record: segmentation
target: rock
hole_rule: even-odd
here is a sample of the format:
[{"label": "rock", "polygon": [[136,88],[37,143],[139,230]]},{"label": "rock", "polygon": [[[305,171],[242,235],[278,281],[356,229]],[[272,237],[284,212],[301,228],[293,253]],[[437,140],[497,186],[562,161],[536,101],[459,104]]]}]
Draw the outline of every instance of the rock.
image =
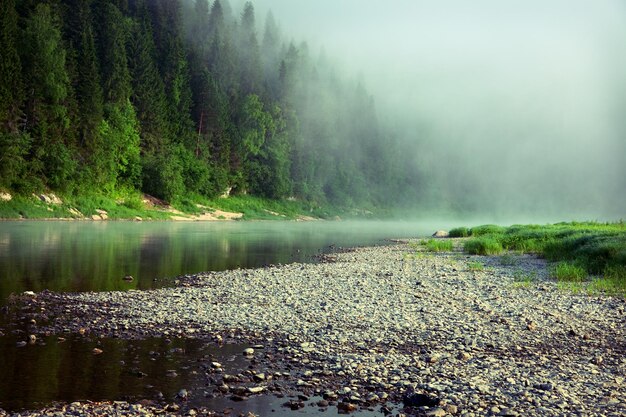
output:
[{"label": "rock", "polygon": [[222,368],[222,364],[218,362],[211,362],[211,367],[215,369],[220,369]]},{"label": "rock", "polygon": [[93,355],[99,355],[103,353],[103,350],[99,348],[94,348],[92,351]]},{"label": "rock", "polygon": [[535,384],[534,387],[535,388],[539,390],[546,391],[551,391],[554,389],[554,385],[551,383],[542,383],[538,384]]},{"label": "rock", "polygon": [[264,392],[266,388],[262,386],[258,386],[254,387],[248,387],[246,391],[252,394],[258,394]]},{"label": "rock", "polygon": [[21,347],[25,347],[28,343],[25,341],[20,341],[16,342],[16,347],[21,348]]},{"label": "rock", "polygon": [[321,400],[316,403],[316,405],[319,407],[324,408],[329,406],[329,402],[325,400]]},{"label": "rock", "polygon": [[440,399],[426,394],[417,393],[413,392],[409,392],[403,396],[403,402],[405,406],[410,407],[434,407],[440,405]]},{"label": "rock", "polygon": [[224,374],[222,378],[225,383],[228,383],[239,382],[239,378],[237,376],[226,374]]},{"label": "rock", "polygon": [[235,394],[230,397],[231,401],[240,402],[247,400],[247,397],[246,397],[242,395]]},{"label": "rock", "polygon": [[449,404],[445,406],[445,408],[446,412],[450,414],[457,414],[458,412],[458,408],[456,405],[452,404]]},{"label": "rock", "polygon": [[187,390],[186,389],[182,389],[177,393],[176,398],[177,398],[182,401],[187,401],[189,394]]},{"label": "rock", "polygon": [[458,359],[463,361],[467,361],[471,359],[471,354],[467,353],[469,352],[460,352],[457,356]]},{"label": "rock", "polygon": [[432,236],[432,237],[439,238],[447,238],[449,237],[449,233],[448,232],[443,230],[438,230],[440,231],[436,231]]},{"label": "rock", "polygon": [[23,296],[34,297],[36,296],[36,293],[32,291],[24,291],[22,294]]},{"label": "rock", "polygon": [[291,400],[283,404],[283,407],[286,407],[291,409],[292,410],[298,410],[305,407],[305,403],[301,401]]},{"label": "rock", "polygon": [[441,408],[431,408],[433,409],[426,410],[424,414],[425,416],[430,417],[443,417],[447,414],[445,410]]},{"label": "rock", "polygon": [[123,277],[124,282],[125,281],[129,281],[127,282],[133,281],[134,278],[130,275],[127,275]]},{"label": "rock", "polygon": [[243,352],[244,355],[246,356],[250,356],[254,355],[254,349],[252,348],[246,348]]},{"label": "rock", "polygon": [[264,373],[261,373],[253,375],[253,380],[256,382],[261,382],[266,380],[266,377]]},{"label": "rock", "polygon": [[0,192],[0,200],[3,201],[11,201],[12,199],[12,195],[6,192]]},{"label": "rock", "polygon": [[348,414],[353,412],[357,410],[358,407],[354,404],[347,402],[342,402],[337,405],[337,408],[340,414]]},{"label": "rock", "polygon": [[30,334],[32,335],[29,335],[29,338],[28,343],[33,344],[35,344],[37,340],[37,338],[34,334]]},{"label": "rock", "polygon": [[166,372],[166,376],[172,378],[174,378],[178,376],[177,372],[174,370],[167,370]]},{"label": "rock", "polygon": [[502,409],[498,414],[499,416],[512,417],[518,417],[519,415],[519,413],[518,413],[513,410],[506,408],[504,409]]}]

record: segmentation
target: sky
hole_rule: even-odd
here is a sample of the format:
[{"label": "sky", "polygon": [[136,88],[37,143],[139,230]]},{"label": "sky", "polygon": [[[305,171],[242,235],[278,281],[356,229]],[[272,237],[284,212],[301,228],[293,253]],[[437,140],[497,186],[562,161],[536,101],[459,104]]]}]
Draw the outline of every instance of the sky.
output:
[{"label": "sky", "polygon": [[362,78],[375,99],[381,120],[390,132],[411,146],[415,159],[429,180],[429,200],[447,203],[448,207],[498,213],[559,218],[617,219],[626,217],[626,1],[616,0],[254,0],[260,28],[268,9],[272,10],[283,31],[298,42],[306,39],[313,54],[322,48],[347,72]]}]

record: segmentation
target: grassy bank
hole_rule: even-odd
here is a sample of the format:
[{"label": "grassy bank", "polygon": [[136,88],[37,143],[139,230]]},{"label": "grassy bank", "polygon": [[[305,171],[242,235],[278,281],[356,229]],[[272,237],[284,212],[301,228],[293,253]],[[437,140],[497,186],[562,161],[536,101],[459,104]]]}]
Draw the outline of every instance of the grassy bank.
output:
[{"label": "grassy bank", "polygon": [[614,223],[597,223],[593,222],[575,223],[561,223],[550,225],[516,225],[508,227],[485,225],[472,228],[457,228],[450,231],[450,237],[470,237],[464,244],[464,249],[467,253],[482,255],[496,255],[508,251],[523,253],[535,253],[554,263],[551,270],[552,276],[565,286],[581,288],[586,282],[590,288],[606,292],[626,295],[626,224],[622,221]]},{"label": "grassy bank", "polygon": [[[289,220],[309,218],[329,219],[339,216],[344,217],[348,212],[336,208],[319,206],[300,201],[262,199],[250,196],[236,196],[209,200],[199,196],[188,196],[170,204],[133,192],[112,196],[97,194],[84,194],[79,196],[47,194],[22,196],[13,194],[10,200],[0,200],[0,219],[92,219],[129,220],[139,219],[146,220],[168,220],[173,216],[193,218],[207,214],[215,213],[219,211],[243,214],[242,220]],[[214,218],[222,219],[219,213]]]}]

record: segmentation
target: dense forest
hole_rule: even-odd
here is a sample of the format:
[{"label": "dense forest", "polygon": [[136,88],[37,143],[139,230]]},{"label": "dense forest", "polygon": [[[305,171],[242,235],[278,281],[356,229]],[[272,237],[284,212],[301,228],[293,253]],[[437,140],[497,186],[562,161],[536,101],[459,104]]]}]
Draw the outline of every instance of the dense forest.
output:
[{"label": "dense forest", "polygon": [[258,24],[253,3],[247,2],[241,11],[233,10],[227,0],[165,1],[135,0],[3,0],[0,16],[0,188],[24,194],[43,189],[75,194],[95,190],[109,195],[138,190],[171,202],[189,195],[213,197],[225,194],[247,194],[275,199],[295,198],[318,203],[348,206],[385,206],[407,197],[406,190],[416,189],[415,178],[407,169],[409,158],[379,124],[373,97],[356,77],[347,76],[332,66],[332,58],[310,52],[307,44],[291,41],[282,34],[271,12]]}]

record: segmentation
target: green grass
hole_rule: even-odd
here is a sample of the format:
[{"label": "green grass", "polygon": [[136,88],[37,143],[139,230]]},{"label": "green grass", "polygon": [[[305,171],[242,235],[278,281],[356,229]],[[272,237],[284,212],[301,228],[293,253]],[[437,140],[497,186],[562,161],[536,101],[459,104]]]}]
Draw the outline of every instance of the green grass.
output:
[{"label": "green grass", "polygon": [[578,265],[572,263],[566,262],[560,262],[553,266],[551,273],[552,277],[558,281],[577,282],[582,282],[586,279],[587,275],[586,270],[582,267]]},{"label": "green grass", "polygon": [[483,271],[485,268],[483,263],[476,261],[470,261],[472,262],[468,262],[468,269],[471,271],[476,272]]},{"label": "green grass", "polygon": [[[521,253],[534,253],[555,263],[551,274],[560,282],[580,283],[587,280],[587,288],[618,294],[626,294],[626,224],[621,221],[614,223],[579,222],[544,225],[515,225],[507,228],[493,225],[479,226],[471,229],[472,238],[465,243],[464,248],[467,253],[484,255],[497,254],[503,251],[513,251]],[[513,263],[512,254],[502,256],[501,263],[506,264]],[[592,280],[592,276],[600,277]]]},{"label": "green grass", "polygon": [[491,235],[504,233],[507,228],[501,226],[495,225],[483,225],[481,226],[473,227],[470,231],[470,235],[476,237],[487,235]]},{"label": "green grass", "polygon": [[487,236],[483,236],[481,237],[473,238],[469,240],[464,243],[464,249],[467,253],[475,255],[495,255],[499,254],[503,252],[503,247],[497,239]]},{"label": "green grass", "polygon": [[449,237],[453,238],[457,238],[466,237],[470,236],[470,229],[469,229],[465,227],[459,227],[457,228],[451,229],[449,232]]},{"label": "green grass", "polygon": [[429,239],[425,244],[426,250],[429,252],[449,252],[453,251],[453,242],[449,240],[435,239]]}]

